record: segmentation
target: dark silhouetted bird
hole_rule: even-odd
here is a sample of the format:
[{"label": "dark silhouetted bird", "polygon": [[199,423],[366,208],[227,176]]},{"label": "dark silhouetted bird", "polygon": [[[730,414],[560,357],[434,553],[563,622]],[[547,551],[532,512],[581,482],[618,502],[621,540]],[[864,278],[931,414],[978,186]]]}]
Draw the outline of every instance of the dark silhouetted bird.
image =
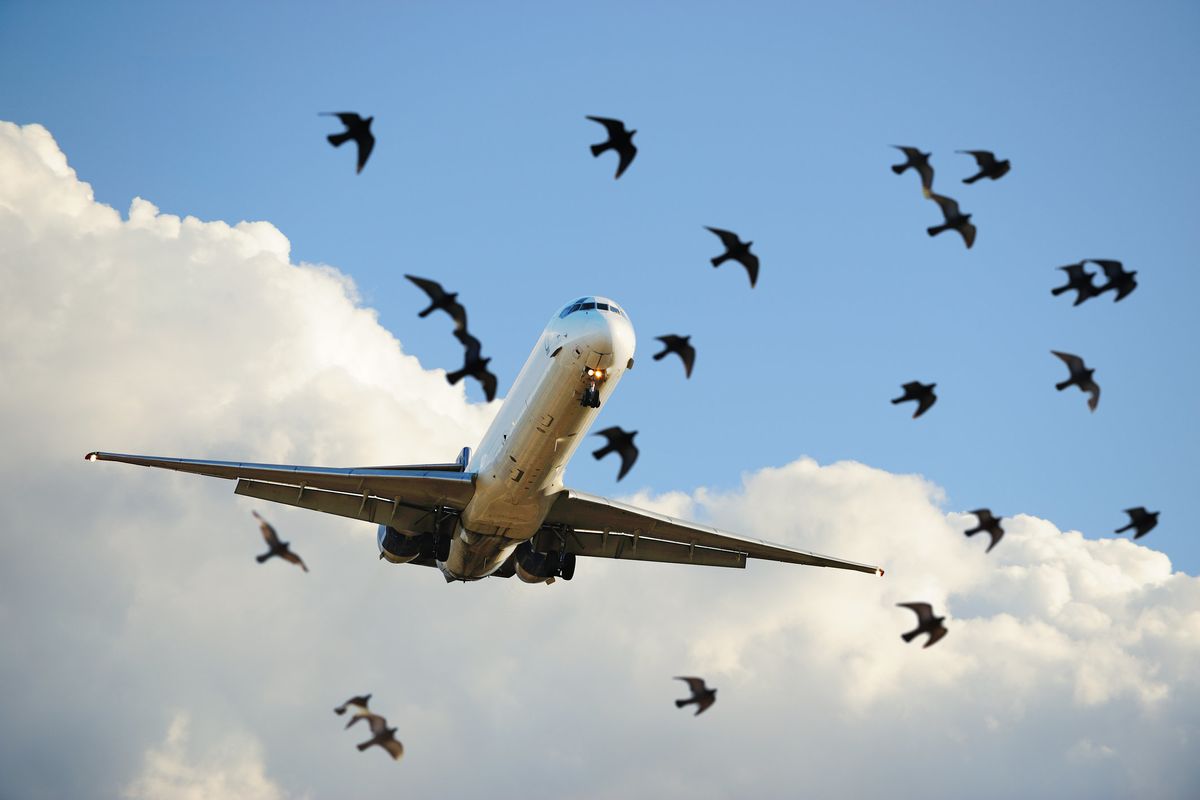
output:
[{"label": "dark silhouetted bird", "polygon": [[1132,292],[1138,286],[1135,279],[1136,271],[1126,271],[1120,261],[1100,259],[1090,259],[1103,269],[1109,280],[1094,293],[1098,295],[1111,290],[1115,290],[1116,294],[1114,302],[1119,301]]},{"label": "dark silhouetted bird", "polygon": [[675,705],[679,708],[692,704],[698,705],[694,716],[697,716],[715,703],[717,689],[709,689],[706,685],[704,680],[698,677],[678,677],[675,679],[685,681],[688,685],[692,694],[691,698],[676,700]]},{"label": "dark silhouetted bird", "polygon": [[903,384],[904,394],[900,397],[891,400],[892,405],[907,401],[917,401],[918,405],[913,414],[914,419],[926,412],[937,400],[934,390],[936,383],[926,385],[916,381]]},{"label": "dark silhouetted bird", "polygon": [[357,696],[351,698],[341,705],[333,710],[336,715],[344,715],[349,707],[353,706],[363,711],[369,711],[368,707],[368,703],[372,695],[368,694]]},{"label": "dark silhouetted bird", "polygon": [[892,145],[906,154],[907,159],[904,163],[891,166],[892,171],[898,175],[902,174],[911,167],[920,175],[923,194],[927,197],[931,196],[934,172],[929,162],[930,153],[922,153],[919,149],[912,147]]},{"label": "dark silhouetted bird", "polygon": [[1068,366],[1071,375],[1068,380],[1056,384],[1056,389],[1061,391],[1072,385],[1076,385],[1084,392],[1090,394],[1088,405],[1093,413],[1098,404],[1100,395],[1100,388],[1093,379],[1094,369],[1087,369],[1082,357],[1057,351],[1050,351]]},{"label": "dark silhouetted bird", "polygon": [[911,642],[916,636],[927,633],[929,637],[923,648],[930,647],[946,635],[948,631],[943,624],[945,617],[934,616],[931,605],[923,602],[913,602],[911,603],[898,603],[897,606],[908,608],[917,614],[918,620],[918,627],[910,632],[901,635],[904,642]]},{"label": "dark silhouetted bird", "polygon": [[748,273],[751,287],[755,286],[759,270],[759,258],[750,252],[753,241],[742,242],[736,234],[726,230],[705,226],[708,230],[719,237],[725,248],[725,253],[710,260],[715,269],[728,260],[735,260],[744,266]]},{"label": "dark silhouetted bird", "polygon": [[690,336],[664,335],[655,338],[664,343],[665,349],[661,352],[654,355],[653,359],[657,361],[662,359],[670,353],[675,353],[680,357],[685,367],[686,377],[690,378],[695,360],[695,349],[690,344]]},{"label": "dark silhouetted bird", "polygon": [[252,511],[253,516],[259,520],[261,533],[269,548],[268,552],[256,557],[256,561],[260,564],[273,557],[278,557],[297,565],[307,572],[308,568],[300,557],[290,550],[289,543],[280,541],[276,531],[273,526],[266,522],[256,511]]},{"label": "dark silhouetted bird", "polygon": [[1136,531],[1133,538],[1137,539],[1148,533],[1157,525],[1160,512],[1148,512],[1143,506],[1124,510],[1130,516],[1130,522],[1125,526],[1116,530],[1118,534],[1131,529]]},{"label": "dark silhouetted bird", "polygon": [[438,282],[408,274],[404,276],[425,292],[431,301],[430,305],[419,313],[419,317],[424,318],[434,311],[439,309],[445,311],[454,321],[456,330],[465,330],[467,326],[467,318],[465,308],[457,302],[458,292],[447,293]]},{"label": "dark silhouetted bird", "polygon": [[591,152],[595,158],[609,149],[616,150],[619,156],[618,167],[614,177],[618,180],[637,155],[637,148],[632,142],[632,137],[638,132],[634,130],[627,130],[623,122],[615,119],[592,116],[586,118],[604,126],[608,134],[608,138],[605,142],[592,145]]},{"label": "dark silhouetted bird", "polygon": [[1085,260],[1077,263],[1064,266],[1057,268],[1066,272],[1069,280],[1065,285],[1052,289],[1052,295],[1057,296],[1069,290],[1077,290],[1077,297],[1073,305],[1078,305],[1097,294],[1096,286],[1093,282],[1096,275],[1085,269]]},{"label": "dark silhouetted bird", "polygon": [[617,478],[618,482],[628,473],[638,457],[638,449],[632,442],[638,431],[627,432],[619,427],[613,426],[597,432],[593,435],[603,436],[609,441],[606,445],[593,452],[594,458],[598,460],[613,452],[617,452],[621,459],[621,466]]},{"label": "dark silhouetted bird", "polygon": [[944,216],[944,224],[927,228],[927,232],[931,237],[951,229],[957,230],[961,235],[968,249],[972,247],[976,234],[976,228],[970,221],[972,215],[961,213],[958,202],[948,197],[932,193],[928,197],[938,204]]},{"label": "dark silhouetted bird", "polygon": [[1000,524],[1001,517],[995,517],[989,509],[983,508],[968,512],[978,517],[978,525],[963,532],[969,537],[985,530],[991,536],[991,542],[985,552],[990,552],[1003,537],[1005,532]]},{"label": "dark silhouetted bird", "polygon": [[960,150],[959,153],[970,154],[976,160],[979,172],[975,175],[963,180],[964,184],[971,184],[985,177],[996,180],[1009,172],[1011,165],[1009,160],[998,161],[991,151],[981,150]]},{"label": "dark silhouetted bird", "polygon": [[350,112],[320,112],[324,115],[336,116],[347,127],[344,133],[327,135],[327,140],[335,147],[339,147],[346,142],[352,140],[356,142],[358,151],[357,168],[357,173],[361,173],[373,149],[375,142],[375,138],[369,129],[374,117],[362,118],[359,114]]},{"label": "dark silhouetted bird", "polygon": [[447,380],[452,386],[468,375],[479,381],[489,403],[494,399],[497,387],[497,377],[486,368],[491,359],[481,357],[481,346],[479,340],[463,329],[456,329],[453,335],[463,344],[465,351],[463,369],[447,374]]},{"label": "dark silhouetted bird", "polygon": [[358,751],[364,751],[373,746],[380,746],[389,753],[394,760],[398,760],[402,757],[404,750],[402,743],[395,739],[396,728],[389,728],[387,721],[383,716],[368,712],[364,712],[355,715],[347,725],[347,729],[361,719],[366,719],[373,735],[371,739],[357,745]]}]

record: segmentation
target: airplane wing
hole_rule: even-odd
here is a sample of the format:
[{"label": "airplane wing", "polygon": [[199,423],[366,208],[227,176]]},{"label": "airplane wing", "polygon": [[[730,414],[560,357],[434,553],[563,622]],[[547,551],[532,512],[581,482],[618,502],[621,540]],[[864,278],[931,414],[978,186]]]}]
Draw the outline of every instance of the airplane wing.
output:
[{"label": "airplane wing", "polygon": [[560,539],[559,548],[579,555],[744,568],[747,558],[858,571],[882,575],[884,571],[878,567],[826,556],[743,536],[649,511],[606,498],[567,489],[559,493],[545,521],[546,526],[561,526],[569,530],[562,532],[544,531],[539,534],[539,549],[554,549],[554,538]]},{"label": "airplane wing", "polygon": [[474,494],[474,473],[450,470],[452,465],[416,465],[409,467],[332,468],[186,459],[98,452],[85,455],[88,461],[113,461],[172,470],[238,481],[236,493],[261,499],[409,529],[426,520],[431,510],[444,507],[463,510]]}]

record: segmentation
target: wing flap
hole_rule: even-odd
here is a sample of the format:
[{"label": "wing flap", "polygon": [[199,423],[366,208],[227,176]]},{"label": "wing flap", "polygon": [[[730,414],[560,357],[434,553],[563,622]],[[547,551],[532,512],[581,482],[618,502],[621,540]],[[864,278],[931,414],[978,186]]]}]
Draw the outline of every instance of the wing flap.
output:
[{"label": "wing flap", "polygon": [[238,480],[235,494],[378,524],[385,524],[398,530],[419,533],[434,532],[435,518],[430,509],[396,501],[389,501],[367,495],[363,496],[270,483],[242,478]]},{"label": "wing flap", "polygon": [[568,489],[560,492],[547,517],[546,524],[566,526],[576,530],[617,532],[693,546],[743,553],[748,558],[850,570],[883,575],[883,570],[879,567],[822,555],[743,536],[634,507],[614,500]]},{"label": "wing flap", "polygon": [[544,552],[563,550],[580,556],[736,568],[745,568],[747,556],[741,552],[689,545],[650,538],[612,533],[602,533],[575,531],[564,534],[562,541],[554,531],[542,530],[534,540],[534,549]]}]

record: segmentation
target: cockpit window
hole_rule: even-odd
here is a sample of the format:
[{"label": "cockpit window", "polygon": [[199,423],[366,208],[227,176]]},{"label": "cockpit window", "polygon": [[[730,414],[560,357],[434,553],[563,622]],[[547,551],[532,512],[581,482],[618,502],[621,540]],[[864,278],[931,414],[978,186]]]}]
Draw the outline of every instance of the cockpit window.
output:
[{"label": "cockpit window", "polygon": [[566,306],[559,314],[559,318],[564,318],[577,311],[584,310],[599,310],[608,311],[622,316],[626,316],[622,309],[615,304],[594,301],[587,298],[582,298]]},{"label": "cockpit window", "polygon": [[610,310],[609,304],[600,302],[596,302],[596,307],[601,310]]},{"label": "cockpit window", "polygon": [[595,309],[597,304],[594,302],[585,302],[580,305],[581,310],[591,310]]}]

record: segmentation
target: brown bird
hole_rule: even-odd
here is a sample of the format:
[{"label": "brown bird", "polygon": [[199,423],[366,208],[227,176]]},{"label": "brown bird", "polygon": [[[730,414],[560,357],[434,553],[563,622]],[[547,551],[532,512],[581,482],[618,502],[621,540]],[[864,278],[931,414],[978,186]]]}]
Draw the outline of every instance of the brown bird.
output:
[{"label": "brown bird", "polygon": [[918,405],[913,414],[914,419],[926,412],[937,400],[934,390],[936,383],[925,385],[915,380],[901,385],[905,393],[901,396],[891,400],[892,405],[907,401],[917,401]]},{"label": "brown bird", "polygon": [[1116,294],[1114,302],[1118,302],[1132,292],[1138,286],[1135,278],[1137,271],[1125,271],[1121,261],[1101,259],[1091,259],[1091,261],[1101,267],[1109,280],[1094,293],[1098,295],[1111,290],[1115,290]]},{"label": "brown bird", "polygon": [[1002,517],[994,517],[989,509],[983,508],[969,512],[977,517],[978,524],[974,527],[964,531],[965,535],[969,537],[985,530],[991,536],[991,542],[985,552],[990,552],[1002,538],[1005,533],[999,522]]},{"label": "brown bird", "polygon": [[481,358],[481,346],[479,341],[464,329],[454,331],[454,336],[464,345],[464,368],[446,375],[448,381],[452,386],[467,376],[473,377],[480,382],[488,402],[494,400],[497,387],[497,377],[488,370],[486,365],[490,362],[491,358]]},{"label": "brown bird", "polygon": [[364,711],[369,711],[368,707],[368,703],[372,695],[368,694],[357,696],[351,698],[341,705],[333,710],[336,715],[344,715],[349,707],[353,706]]},{"label": "brown bird", "polygon": [[976,235],[976,228],[970,221],[972,215],[961,213],[958,203],[953,199],[930,192],[929,198],[938,204],[944,216],[944,224],[927,228],[928,235],[932,237],[951,229],[958,230],[969,250],[972,246]]},{"label": "brown bird", "polygon": [[592,434],[603,436],[609,441],[606,445],[593,452],[594,458],[598,460],[613,452],[618,452],[622,463],[617,478],[618,482],[626,475],[636,461],[639,452],[633,441],[638,431],[627,432],[619,427],[613,426]]},{"label": "brown bird", "polygon": [[920,176],[923,194],[928,198],[931,194],[933,182],[934,172],[929,162],[930,153],[922,153],[919,149],[912,147],[892,145],[906,154],[906,161],[902,164],[893,165],[891,169],[895,174],[900,175],[910,168],[915,169]]},{"label": "brown bird", "polygon": [[368,712],[362,712],[355,715],[346,726],[348,728],[362,719],[366,719],[373,735],[371,739],[357,745],[358,751],[364,751],[373,746],[380,746],[389,753],[395,761],[402,757],[404,750],[402,743],[395,738],[396,728],[389,728],[387,721],[383,716]]},{"label": "brown bird", "polygon": [[615,119],[592,116],[585,117],[604,126],[608,134],[608,138],[605,142],[592,145],[591,150],[594,157],[598,157],[604,152],[610,149],[615,150],[619,156],[619,163],[614,178],[619,179],[623,173],[633,161],[637,153],[637,149],[632,142],[632,137],[638,132],[634,130],[627,130],[623,122]]},{"label": "brown bird", "polygon": [[697,710],[693,716],[697,716],[715,703],[716,689],[708,689],[704,680],[698,677],[676,677],[677,680],[685,681],[688,685],[692,694],[691,698],[676,700],[675,704],[678,709],[690,704],[697,704]]},{"label": "brown bird", "polygon": [[1093,297],[1098,293],[1094,283],[1095,273],[1088,272],[1085,268],[1086,260],[1057,268],[1066,272],[1068,277],[1068,282],[1062,286],[1052,289],[1052,295],[1057,296],[1069,290],[1077,290],[1077,297],[1073,305],[1076,306]]},{"label": "brown bird", "polygon": [[948,632],[943,624],[945,617],[934,616],[931,605],[923,602],[913,602],[909,603],[898,603],[897,606],[908,608],[917,614],[918,620],[918,627],[911,631],[900,636],[906,642],[911,642],[917,635],[928,634],[929,638],[923,647],[928,648],[945,636]]},{"label": "brown bird", "polygon": [[464,307],[455,299],[459,296],[457,292],[451,293],[446,292],[438,282],[407,274],[404,276],[425,292],[430,300],[430,305],[418,314],[419,318],[424,318],[436,310],[442,310],[454,320],[456,330],[465,330],[467,326],[467,316]]},{"label": "brown bird", "polygon": [[721,229],[705,226],[707,230],[718,236],[725,247],[725,251],[722,255],[712,258],[711,263],[715,269],[728,260],[735,260],[745,268],[749,276],[751,288],[755,286],[759,270],[759,258],[750,252],[751,241],[744,242],[733,232]]},{"label": "brown bird", "polygon": [[348,141],[352,140],[356,141],[358,152],[356,173],[361,173],[375,145],[375,138],[369,129],[374,117],[362,118],[359,114],[351,112],[321,112],[321,115],[336,116],[347,127],[344,133],[327,135],[327,140],[336,148]]},{"label": "brown bird", "polygon": [[956,152],[971,155],[976,160],[979,172],[975,175],[963,180],[964,184],[971,184],[985,177],[996,180],[1008,173],[1011,167],[1010,160],[998,161],[992,152],[984,150],[961,150]]},{"label": "brown bird", "polygon": [[1073,384],[1090,395],[1088,402],[1089,409],[1094,412],[1098,404],[1100,393],[1100,388],[1093,379],[1094,369],[1087,369],[1082,357],[1058,351],[1050,351],[1056,356],[1062,360],[1068,367],[1070,371],[1070,376],[1068,380],[1056,384],[1056,389],[1061,391]]},{"label": "brown bird", "polygon": [[665,349],[652,357],[655,361],[661,360],[670,353],[675,353],[680,357],[685,367],[685,374],[688,379],[692,372],[696,353],[695,348],[689,344],[690,336],[666,335],[654,338],[664,343]]},{"label": "brown bird", "polygon": [[260,564],[273,557],[278,557],[297,565],[307,572],[308,568],[300,557],[290,550],[289,543],[280,541],[274,527],[265,521],[256,511],[252,511],[253,516],[259,520],[261,533],[269,548],[268,552],[256,557],[256,561]]},{"label": "brown bird", "polygon": [[1157,525],[1159,512],[1148,512],[1143,506],[1124,510],[1130,516],[1130,522],[1125,526],[1114,531],[1118,534],[1131,529],[1136,531],[1133,538],[1137,539],[1147,534]]}]

